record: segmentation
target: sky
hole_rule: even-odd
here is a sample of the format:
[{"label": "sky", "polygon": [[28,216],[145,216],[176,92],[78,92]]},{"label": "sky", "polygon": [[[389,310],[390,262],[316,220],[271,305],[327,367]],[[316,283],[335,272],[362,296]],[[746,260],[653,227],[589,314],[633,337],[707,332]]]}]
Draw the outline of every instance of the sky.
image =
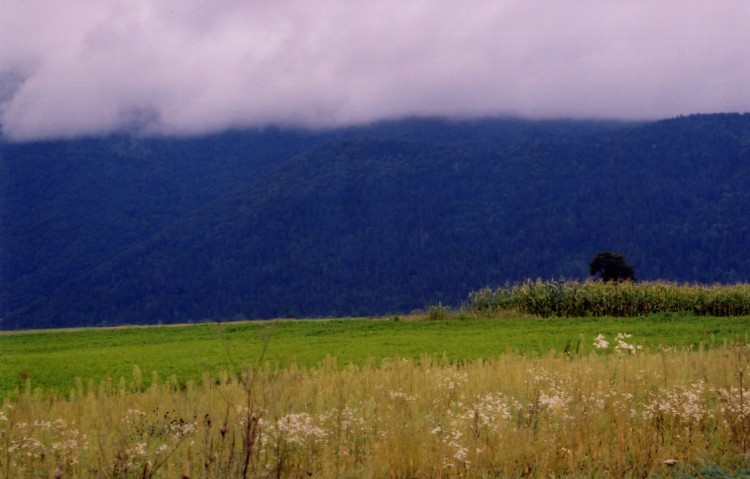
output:
[{"label": "sky", "polygon": [[17,141],[99,135],[126,130],[147,134],[188,135],[208,133],[235,127],[279,126],[332,127],[413,116],[437,116],[456,119],[483,117],[657,119],[697,113],[750,112],[750,0],[425,0],[0,0],[0,125],[5,138]]}]

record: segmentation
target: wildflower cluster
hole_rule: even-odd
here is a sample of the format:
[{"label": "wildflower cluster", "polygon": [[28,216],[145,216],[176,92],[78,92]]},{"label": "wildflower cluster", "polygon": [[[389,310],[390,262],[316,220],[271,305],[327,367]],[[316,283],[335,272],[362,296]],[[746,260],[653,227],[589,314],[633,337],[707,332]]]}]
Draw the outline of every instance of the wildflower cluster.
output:
[{"label": "wildflower cluster", "polygon": [[173,411],[161,412],[158,407],[148,413],[136,408],[128,408],[124,416],[121,420],[127,433],[114,458],[113,470],[126,476],[128,471],[135,469],[143,471],[149,471],[153,474],[169,455],[179,447],[185,439],[193,437],[199,428],[196,421],[187,421],[182,418],[175,416]]},{"label": "wildflower cluster", "polygon": [[533,422],[537,421],[539,415],[543,414],[547,415],[554,420],[562,420],[569,419],[568,409],[572,400],[570,395],[566,390],[565,384],[560,379],[543,368],[529,369],[529,373],[533,381],[534,389],[532,400],[522,406],[523,413],[526,417],[527,422]]},{"label": "wildflower cluster", "polygon": [[404,391],[399,389],[400,390],[392,390],[388,392],[389,397],[392,399],[407,401],[416,401],[416,396],[405,393]]},{"label": "wildflower cluster", "polygon": [[[623,354],[626,352],[630,354],[636,354],[637,350],[642,350],[642,346],[631,344],[627,342],[632,336],[632,334],[624,333],[618,333],[615,338],[616,344],[614,348],[615,352],[619,354]],[[610,347],[610,343],[604,334],[598,334],[594,339],[593,345],[595,349],[606,350]]]},{"label": "wildflower cluster", "polygon": [[453,370],[447,370],[440,375],[439,389],[452,392],[463,387],[468,381],[468,375],[462,372]]},{"label": "wildflower cluster", "polygon": [[646,404],[643,415],[645,419],[662,423],[666,421],[673,425],[681,425],[686,426],[699,424],[709,419],[713,419],[713,413],[707,404],[709,391],[704,382],[700,381],[687,386],[677,386],[661,390]]},{"label": "wildflower cluster", "polygon": [[721,411],[732,417],[738,421],[742,421],[750,419],[750,389],[736,387],[718,388],[717,392],[720,398],[722,406]]},{"label": "wildflower cluster", "polygon": [[266,425],[266,421],[264,417],[267,412],[262,408],[254,411],[245,406],[237,406],[234,408],[238,424],[242,430],[246,430],[249,428],[257,428],[257,430],[262,431]]},{"label": "wildflower cluster", "polygon": [[443,445],[447,447],[449,452],[443,457],[442,464],[443,468],[451,468],[457,465],[467,466],[471,464],[468,458],[470,450],[462,443],[462,438],[464,434],[461,429],[460,423],[455,419],[449,421],[450,427],[446,430],[439,426],[435,427],[431,430],[431,434],[439,436]]},{"label": "wildflower cluster", "polygon": [[[472,451],[470,444],[463,440],[465,435],[474,439],[495,437],[508,427],[508,423],[511,418],[511,407],[510,402],[502,393],[496,392],[476,396],[473,402],[468,404],[458,400],[446,413],[446,422],[445,426],[436,425],[430,430],[431,434],[438,437],[447,450],[442,463],[444,468],[450,468],[458,466],[468,467],[471,463],[469,456]],[[481,453],[481,449],[474,445],[473,453]]]},{"label": "wildflower cluster", "polygon": [[471,419],[475,420],[475,427],[478,429],[486,429],[492,433],[499,433],[502,424],[511,419],[511,410],[509,401],[502,393],[496,392],[486,394],[482,396],[478,396],[474,404],[471,412],[473,417],[469,418],[464,416],[465,419]]},{"label": "wildflower cluster", "polygon": [[307,413],[290,413],[278,419],[275,424],[278,437],[287,443],[297,445],[301,445],[307,442],[326,438],[327,432],[316,424],[312,416]]},{"label": "wildflower cluster", "polygon": [[746,451],[750,446],[750,389],[743,387],[726,387],[717,389],[721,404],[721,410],[724,426],[728,428],[733,442],[740,445]]},{"label": "wildflower cluster", "polygon": [[630,344],[625,341],[633,336],[631,334],[623,333],[618,333],[616,337],[617,344],[615,347],[616,352],[620,354],[627,352],[631,354],[635,354],[637,350],[641,350],[643,346]]},{"label": "wildflower cluster", "polygon": [[49,457],[53,458],[59,466],[63,466],[67,469],[79,463],[79,455],[89,449],[88,437],[63,419],[57,419],[52,421],[36,420],[31,423],[23,422],[16,425],[12,435],[8,438],[7,451],[11,458],[10,464],[20,470],[34,470]]},{"label": "wildflower cluster", "polygon": [[595,337],[594,343],[594,347],[597,349],[608,349],[609,347],[609,342],[608,342],[603,334],[600,334]]},{"label": "wildflower cluster", "polygon": [[[8,416],[12,416],[12,414],[14,407],[12,404],[6,404],[1,408],[0,409],[0,422],[7,422],[8,420]],[[0,434],[2,431],[2,429],[0,429]]]}]

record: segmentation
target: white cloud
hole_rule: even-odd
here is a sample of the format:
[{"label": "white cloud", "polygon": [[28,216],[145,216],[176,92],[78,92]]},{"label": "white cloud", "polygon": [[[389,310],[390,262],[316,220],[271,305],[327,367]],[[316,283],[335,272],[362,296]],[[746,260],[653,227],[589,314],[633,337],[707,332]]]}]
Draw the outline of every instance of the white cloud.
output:
[{"label": "white cloud", "polygon": [[469,0],[461,3],[453,0],[297,0],[255,1],[142,0],[124,1],[69,0],[65,2],[32,0],[0,0],[0,115],[4,134],[17,139],[99,134],[134,125],[156,133],[198,133],[230,127],[269,124],[328,126],[410,115],[477,116],[514,114],[533,117],[659,118],[689,113],[750,110],[750,61],[750,3],[745,0],[643,0],[594,2],[583,0]]}]

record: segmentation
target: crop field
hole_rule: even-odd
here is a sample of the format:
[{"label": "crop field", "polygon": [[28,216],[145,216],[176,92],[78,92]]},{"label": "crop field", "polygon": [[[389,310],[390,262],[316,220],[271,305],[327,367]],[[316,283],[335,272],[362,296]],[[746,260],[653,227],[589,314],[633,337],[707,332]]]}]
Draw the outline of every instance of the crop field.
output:
[{"label": "crop field", "polygon": [[504,310],[511,309],[545,317],[615,316],[620,317],[633,317],[659,313],[688,311],[698,316],[744,316],[750,314],[750,284],[712,285],[682,284],[658,281],[630,282],[614,282],[550,280],[544,281],[540,279],[493,289],[489,287],[470,294],[471,309],[481,311]]},{"label": "crop field", "polygon": [[0,479],[48,477],[66,478],[375,477],[727,477],[750,474],[750,347],[750,317],[700,317],[681,312],[633,318],[542,318],[502,314],[486,317],[444,312],[426,317],[285,321],[2,333],[0,341]]}]

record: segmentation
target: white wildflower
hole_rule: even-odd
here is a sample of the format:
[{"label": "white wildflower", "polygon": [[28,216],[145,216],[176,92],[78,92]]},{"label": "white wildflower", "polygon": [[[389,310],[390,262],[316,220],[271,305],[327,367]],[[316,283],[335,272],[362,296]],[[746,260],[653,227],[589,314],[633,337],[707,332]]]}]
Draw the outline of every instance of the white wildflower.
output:
[{"label": "white wildflower", "polygon": [[446,389],[450,391],[454,390],[459,389],[468,382],[468,374],[464,372],[460,372],[447,370],[445,376],[441,378],[440,385],[440,389]]},{"label": "white wildflower", "polygon": [[196,422],[189,423],[181,422],[174,422],[169,425],[169,429],[174,440],[176,440],[193,433],[196,431],[198,426]]},{"label": "white wildflower", "polygon": [[39,440],[34,437],[29,436],[25,436],[19,439],[15,439],[10,442],[7,449],[8,453],[16,453],[27,458],[42,457],[47,454],[47,449],[45,447]]},{"label": "white wildflower", "polygon": [[467,457],[469,452],[468,448],[467,448],[456,442],[451,444],[454,448],[454,452],[453,456],[455,460],[464,463],[468,463]]},{"label": "white wildflower", "polygon": [[724,415],[732,418],[732,422],[741,423],[750,417],[750,409],[747,404],[750,404],[750,389],[733,387],[721,388],[717,390],[722,406],[721,410]]},{"label": "white wildflower", "polygon": [[138,442],[140,443],[136,443],[134,447],[128,450],[128,451],[132,456],[139,457],[145,457],[146,455],[146,449],[147,443],[145,442]]},{"label": "white wildflower", "polygon": [[502,423],[511,419],[510,409],[507,398],[500,393],[491,393],[483,396],[478,396],[474,405],[464,416],[467,420],[475,421],[477,426],[486,428],[493,432],[498,432]]},{"label": "white wildflower", "polygon": [[564,392],[552,390],[548,392],[541,392],[539,396],[539,404],[543,407],[556,412],[561,412],[566,410],[570,399]]},{"label": "white wildflower", "polygon": [[414,401],[417,399],[416,396],[412,395],[408,395],[408,394],[401,390],[392,390],[394,391],[389,391],[389,394],[390,398],[395,399],[400,399],[406,401]]},{"label": "white wildflower", "polygon": [[635,354],[637,350],[641,350],[643,346],[630,344],[624,340],[631,338],[632,336],[631,334],[623,333],[619,333],[616,337],[617,345],[616,344],[615,349],[620,355],[626,351],[631,354]]},{"label": "white wildflower", "polygon": [[687,425],[699,423],[713,416],[712,412],[705,406],[707,388],[703,382],[698,382],[686,387],[680,386],[661,390],[657,396],[649,403],[645,405],[644,418],[651,420],[668,420],[673,423],[679,423]]},{"label": "white wildflower", "polygon": [[609,342],[608,342],[603,334],[600,334],[596,336],[593,344],[595,348],[600,349],[607,349],[609,346]]},{"label": "white wildflower", "polygon": [[70,465],[77,464],[78,460],[77,456],[80,450],[86,450],[87,448],[86,439],[87,441],[86,435],[82,435],[82,442],[80,436],[80,432],[76,429],[70,429],[59,432],[58,440],[52,442],[51,446],[52,452],[66,463]]},{"label": "white wildflower", "polygon": [[314,424],[311,416],[306,413],[291,413],[281,418],[276,421],[276,427],[286,441],[290,443],[299,445],[304,443],[309,439],[317,439],[325,437],[327,435],[326,431]]}]

